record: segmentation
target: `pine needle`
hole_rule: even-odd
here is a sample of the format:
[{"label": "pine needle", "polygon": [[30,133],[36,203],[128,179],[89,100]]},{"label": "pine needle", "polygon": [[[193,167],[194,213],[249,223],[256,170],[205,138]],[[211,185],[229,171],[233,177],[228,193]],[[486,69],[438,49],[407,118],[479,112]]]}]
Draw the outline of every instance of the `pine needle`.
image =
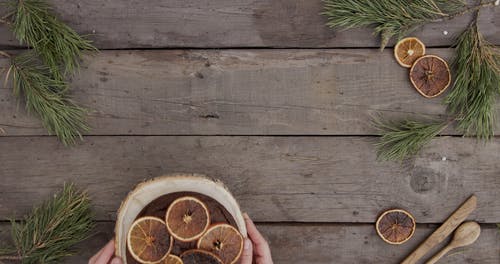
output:
[{"label": "pine needle", "polygon": [[87,131],[88,127],[84,119],[85,115],[85,110],[72,102],[68,97],[66,91],[68,86],[65,82],[53,77],[48,67],[40,62],[32,52],[28,51],[11,59],[10,76],[12,77],[14,94],[18,97],[24,97],[28,111],[36,113],[41,119],[43,124],[48,130],[50,134],[55,134],[66,145],[75,143],[75,138],[81,138],[81,131]]},{"label": "pine needle", "polygon": [[327,25],[333,28],[339,28],[348,29],[362,27],[373,26],[375,33],[381,35],[381,50],[385,47],[390,39],[395,36],[400,39],[417,28],[427,23],[450,18],[466,13],[481,7],[491,5],[494,1],[479,5],[470,7],[462,0],[378,0],[374,1],[360,0],[324,0],[325,4],[325,11],[322,13],[328,17],[328,21]]},{"label": "pine needle", "polygon": [[[87,193],[77,190],[75,186],[71,185],[65,185],[62,191],[38,207],[34,208],[31,213],[27,215],[19,222],[12,220],[12,236],[16,254],[12,258],[18,258],[24,264],[47,263],[60,263],[61,258],[72,255],[72,247],[76,244],[88,238],[89,234],[93,227],[92,213],[90,207],[90,202]],[[8,259],[9,256],[2,255],[1,259]]]},{"label": "pine needle", "polygon": [[496,116],[496,101],[500,87],[500,54],[499,49],[493,46],[486,41],[478,30],[476,20],[466,31],[461,34],[456,45],[456,55],[454,60],[455,76],[454,87],[445,100],[449,111],[457,116],[458,130],[466,135],[475,135],[481,139],[489,139],[494,136]]},{"label": "pine needle", "polygon": [[447,127],[449,123],[445,122],[422,122],[411,120],[406,120],[398,122],[385,122],[375,118],[374,124],[382,133],[380,139],[375,145],[377,149],[377,156],[379,160],[386,161],[402,161],[416,154],[428,143],[436,136]]},{"label": "pine needle", "polygon": [[78,67],[79,63],[84,51],[97,51],[90,41],[85,39],[78,35],[75,31],[55,17],[51,12],[51,7],[43,0],[10,0],[9,5],[11,8],[11,22],[14,34],[21,44],[25,43],[35,50],[49,67],[51,72],[58,79],[63,80],[65,75],[72,74]]}]

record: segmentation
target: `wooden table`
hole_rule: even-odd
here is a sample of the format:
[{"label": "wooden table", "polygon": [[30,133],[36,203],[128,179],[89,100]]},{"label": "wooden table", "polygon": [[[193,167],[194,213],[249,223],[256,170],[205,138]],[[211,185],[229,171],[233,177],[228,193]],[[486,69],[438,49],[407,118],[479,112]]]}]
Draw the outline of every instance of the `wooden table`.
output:
[{"label": "wooden table", "polygon": [[[74,98],[92,110],[89,119],[92,129],[81,144],[67,149],[42,128],[37,118],[28,116],[13,96],[10,87],[0,87],[0,128],[5,131],[0,139],[0,217],[21,216],[33,205],[46,198],[70,180],[90,190],[98,222],[97,234],[82,246],[82,255],[71,259],[66,263],[83,263],[112,236],[115,213],[121,201],[132,187],[142,180],[172,172],[195,172],[208,174],[225,182],[271,243],[275,263],[397,263],[473,192],[479,197],[478,208],[470,218],[480,222],[483,230],[478,243],[444,258],[440,263],[500,263],[500,236],[494,224],[500,221],[500,137],[486,144],[458,136],[454,130],[447,130],[417,157],[405,163],[377,162],[373,145],[377,133],[370,124],[370,115],[380,112],[389,117],[398,118],[423,114],[439,118],[445,113],[441,98],[425,100],[409,84],[406,70],[394,61],[391,47],[380,53],[377,40],[368,29],[336,32],[325,27],[326,19],[319,15],[323,4],[318,0],[193,0],[149,1],[89,0],[79,4],[75,1],[51,0],[56,12],[80,33],[90,35],[102,52],[86,59],[80,73],[71,82]],[[390,246],[377,237],[373,224],[379,212],[392,207],[406,208],[416,216],[418,227],[414,238],[402,246]],[[452,38],[466,26],[469,16],[444,23],[430,24],[414,33],[429,46],[428,52],[450,59]],[[483,10],[480,25],[488,40],[500,45],[500,8]],[[6,27],[0,27],[0,45],[11,48],[19,46]],[[3,222],[0,226],[2,238],[8,234],[8,224]]]}]

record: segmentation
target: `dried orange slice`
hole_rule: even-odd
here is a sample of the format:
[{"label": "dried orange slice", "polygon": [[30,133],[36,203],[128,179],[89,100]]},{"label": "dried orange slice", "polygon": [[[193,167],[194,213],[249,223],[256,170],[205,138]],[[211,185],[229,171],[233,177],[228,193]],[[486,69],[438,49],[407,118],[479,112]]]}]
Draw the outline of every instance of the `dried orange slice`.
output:
[{"label": "dried orange slice", "polygon": [[410,70],[410,79],[413,85],[422,96],[429,98],[436,97],[445,91],[449,86],[451,82],[451,76],[448,64],[440,57],[433,55],[425,55],[416,60]]},{"label": "dried orange slice", "polygon": [[390,244],[401,244],[409,240],[413,235],[415,231],[416,225],[415,221],[412,215],[406,211],[401,209],[395,209],[384,212],[377,220],[376,225],[376,229],[379,236],[386,242]]},{"label": "dried orange slice", "polygon": [[147,264],[157,263],[164,259],[169,253],[173,244],[173,239],[168,232],[164,221],[158,218],[146,216],[148,217],[141,217],[134,222],[129,230],[127,237],[127,244],[129,252],[136,261]]},{"label": "dried orange slice", "polygon": [[217,224],[210,227],[203,235],[198,241],[197,246],[200,249],[206,250],[211,252],[215,254],[226,264],[231,264],[236,263],[241,255],[243,248],[243,238],[239,231],[231,225],[225,224]]},{"label": "dried orange slice", "polygon": [[224,264],[216,255],[210,252],[202,250],[196,249],[191,249],[181,254],[181,258],[184,264]]},{"label": "dried orange slice", "polygon": [[425,54],[425,45],[418,39],[414,37],[409,37],[401,40],[397,43],[394,49],[394,55],[398,63],[402,66],[406,68],[410,68],[417,59]]},{"label": "dried orange slice", "polygon": [[192,241],[198,239],[205,231],[208,227],[210,222],[210,215],[207,206],[197,198],[189,196],[185,196],[177,199],[171,204],[167,210],[165,220],[168,231],[177,239],[184,242]]},{"label": "dried orange slice", "polygon": [[162,264],[183,264],[183,262],[181,258],[175,255],[170,254],[163,260]]}]

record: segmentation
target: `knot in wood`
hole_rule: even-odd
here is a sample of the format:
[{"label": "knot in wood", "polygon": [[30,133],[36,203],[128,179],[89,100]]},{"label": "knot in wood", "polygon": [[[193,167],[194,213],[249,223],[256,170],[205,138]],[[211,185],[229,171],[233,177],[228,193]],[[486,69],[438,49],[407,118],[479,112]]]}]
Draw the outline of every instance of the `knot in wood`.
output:
[{"label": "knot in wood", "polygon": [[419,167],[415,167],[410,176],[410,186],[413,191],[417,193],[425,193],[430,191],[434,189],[437,183],[437,181],[438,175],[432,170],[427,168]]}]

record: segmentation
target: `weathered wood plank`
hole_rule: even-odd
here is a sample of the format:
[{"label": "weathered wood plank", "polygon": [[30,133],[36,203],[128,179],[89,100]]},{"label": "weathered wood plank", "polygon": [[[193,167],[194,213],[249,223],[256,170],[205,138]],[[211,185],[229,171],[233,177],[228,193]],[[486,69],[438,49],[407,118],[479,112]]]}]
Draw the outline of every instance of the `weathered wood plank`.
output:
[{"label": "weathered wood plank", "polygon": [[[319,15],[323,10],[323,3],[319,0],[301,0],[297,1],[279,0],[177,0],[173,1],[151,0],[147,1],[131,0],[124,1],[118,0],[109,1],[91,0],[81,3],[77,1],[49,0],[59,16],[81,34],[90,34],[98,47],[107,49],[126,48],[204,47],[379,47],[378,38],[373,35],[371,29],[364,29],[345,31],[333,31],[326,26],[326,17]],[[471,16],[464,16],[451,21],[430,24],[414,32],[429,46],[447,46],[453,43],[454,36],[463,30]],[[494,43],[500,44],[500,9],[489,8],[482,11],[480,25],[487,38]],[[18,45],[5,26],[0,31],[0,45]],[[442,32],[447,31],[447,36]]]},{"label": "weathered wood plank", "polygon": [[[370,124],[370,115],[380,112],[387,116],[401,118],[423,113],[438,119],[445,111],[441,97],[429,100],[419,95],[408,81],[408,70],[401,67],[396,63],[390,50],[381,53],[376,50],[354,50],[268,50],[180,51],[105,51],[88,60],[88,65],[73,79],[72,86],[76,99],[93,110],[90,116],[90,122],[93,129],[89,134],[96,135],[303,135],[364,135],[377,133]],[[27,116],[22,106],[13,98],[10,89],[1,88],[0,93],[0,126],[7,135],[42,135],[46,133],[36,118]],[[447,49],[432,49],[428,52],[449,58],[452,52]],[[448,130],[445,134],[457,134]]]},{"label": "weathered wood plank", "polygon": [[[419,226],[413,238],[403,245],[396,247],[385,243],[377,236],[373,226],[369,225],[352,226],[347,225],[300,226],[262,226],[261,230],[269,239],[275,262],[282,263],[398,263],[435,229],[424,226]],[[481,236],[477,242],[470,247],[464,249],[460,252],[455,252],[442,259],[439,263],[498,263],[500,256],[498,249],[500,245],[500,236],[496,229],[483,228]]]},{"label": "weathered wood plank", "polygon": [[[314,264],[331,263],[388,263],[398,263],[428,235],[436,228],[420,225],[417,229],[414,237],[406,243],[400,246],[388,245],[378,237],[372,225],[337,225],[333,224],[323,225],[281,225],[257,224],[260,231],[268,238],[275,263]],[[467,263],[496,264],[500,262],[500,255],[498,250],[500,246],[500,235],[495,228],[483,226],[481,235],[477,242],[471,246],[453,252],[442,259],[439,263]],[[81,255],[66,259],[64,263],[79,264],[87,263],[88,259],[104,245],[113,235],[114,222],[99,223],[96,229],[96,235],[79,246]],[[5,223],[0,228],[0,241],[6,241],[8,237],[8,227]]]},{"label": "weathered wood plank", "polygon": [[373,222],[381,211],[393,207],[406,208],[412,212],[419,223],[436,223],[442,221],[471,194],[475,193],[479,199],[478,208],[470,218],[482,222],[493,223],[500,222],[500,166],[499,160],[500,139],[495,139],[486,144],[478,143],[473,139],[454,137],[443,137],[436,140],[416,159],[403,165],[388,162],[382,163],[375,161],[373,138],[361,137],[240,137],[154,136],[150,137],[95,136],[87,137],[85,143],[75,148],[65,148],[52,137],[0,137],[0,176],[0,218],[23,213],[35,203],[55,192],[66,181],[72,181],[83,187],[88,188],[93,198],[98,220],[113,220],[120,202],[133,187],[142,180],[172,172],[203,173],[222,180],[234,194],[244,210],[249,212],[258,221],[325,222]]}]

